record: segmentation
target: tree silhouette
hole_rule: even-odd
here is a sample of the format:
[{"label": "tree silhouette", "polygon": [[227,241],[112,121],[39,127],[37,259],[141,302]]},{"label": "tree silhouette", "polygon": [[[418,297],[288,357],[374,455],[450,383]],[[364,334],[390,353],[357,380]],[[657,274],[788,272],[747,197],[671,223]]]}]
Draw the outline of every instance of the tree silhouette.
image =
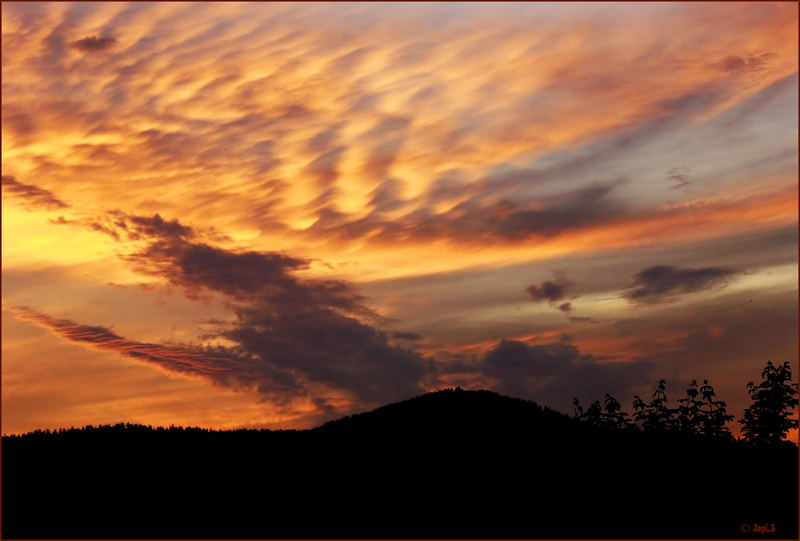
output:
[{"label": "tree silhouette", "polygon": [[712,386],[708,382],[708,380],[704,380],[703,385],[700,389],[699,392],[702,397],[698,412],[698,427],[701,434],[708,436],[719,437],[723,437],[727,439],[732,439],[730,432],[726,426],[727,422],[733,419],[733,415],[728,415],[726,409],[726,402],[719,400],[715,400],[715,392]]},{"label": "tree silhouette", "polygon": [[607,393],[605,393],[604,404],[603,425],[609,428],[620,429],[624,429],[632,427],[627,417],[627,413],[621,411],[621,405],[614,397]]},{"label": "tree silhouette", "polygon": [[686,397],[679,400],[679,405],[675,422],[677,430],[686,433],[698,433],[703,420],[703,415],[700,408],[702,403],[698,398],[699,394],[698,385],[696,380],[692,380],[686,391]]},{"label": "tree silhouette", "polygon": [[744,426],[742,431],[745,442],[759,444],[771,444],[782,441],[788,430],[798,426],[798,420],[791,417],[791,412],[798,404],[798,383],[791,383],[791,371],[789,362],[785,362],[782,366],[775,366],[770,360],[762,372],[762,382],[756,386],[752,381],[747,384],[748,391],[754,403],[745,410],[743,418],[738,421]]},{"label": "tree silhouette", "polygon": [[610,429],[620,429],[635,428],[627,417],[628,414],[621,411],[621,406],[617,400],[610,394],[606,393],[602,407],[599,400],[593,401],[585,412],[577,398],[572,401],[575,409],[575,417],[596,427]]},{"label": "tree silhouette", "polygon": [[666,382],[662,378],[659,382],[657,387],[652,396],[652,400],[646,404],[638,395],[634,396],[633,406],[634,410],[634,418],[644,431],[661,431],[672,430],[674,423],[674,410],[667,406],[667,397],[665,392]]},{"label": "tree silhouette", "polygon": [[575,418],[581,421],[597,427],[605,427],[606,425],[602,406],[598,400],[596,400],[589,405],[588,409],[584,410],[579,401],[578,398],[574,398],[573,403],[575,413],[574,414]]},{"label": "tree silhouette", "polygon": [[584,411],[577,397],[573,399],[574,413],[574,417],[578,419],[581,419],[584,415]]},{"label": "tree silhouette", "polygon": [[590,404],[588,409],[583,416],[582,420],[589,422],[591,425],[600,427],[604,425],[603,418],[603,411],[599,401],[597,400]]}]

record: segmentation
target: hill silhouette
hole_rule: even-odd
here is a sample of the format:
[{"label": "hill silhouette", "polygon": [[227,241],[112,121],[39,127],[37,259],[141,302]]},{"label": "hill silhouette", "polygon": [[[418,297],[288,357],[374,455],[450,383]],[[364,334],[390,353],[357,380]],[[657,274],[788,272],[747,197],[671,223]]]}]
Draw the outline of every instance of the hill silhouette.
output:
[{"label": "hill silhouette", "polygon": [[797,538],[797,446],[790,444],[760,448],[700,437],[598,429],[537,404],[484,391],[443,390],[333,421],[314,429],[301,431],[170,429],[120,425],[3,437],[3,538],[515,538]]}]

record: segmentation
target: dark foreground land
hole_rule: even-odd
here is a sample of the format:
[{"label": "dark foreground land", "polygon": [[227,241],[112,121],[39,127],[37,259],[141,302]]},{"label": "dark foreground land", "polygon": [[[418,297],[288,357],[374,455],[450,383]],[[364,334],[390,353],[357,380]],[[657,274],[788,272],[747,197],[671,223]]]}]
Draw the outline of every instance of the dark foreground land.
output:
[{"label": "dark foreground land", "polygon": [[798,538],[797,446],[788,443],[773,448],[753,448],[734,443],[637,432],[604,432],[536,404],[481,391],[441,391],[304,431],[252,431],[210,432],[197,429],[156,430],[131,425],[2,438],[2,537],[10,538],[292,538]]}]

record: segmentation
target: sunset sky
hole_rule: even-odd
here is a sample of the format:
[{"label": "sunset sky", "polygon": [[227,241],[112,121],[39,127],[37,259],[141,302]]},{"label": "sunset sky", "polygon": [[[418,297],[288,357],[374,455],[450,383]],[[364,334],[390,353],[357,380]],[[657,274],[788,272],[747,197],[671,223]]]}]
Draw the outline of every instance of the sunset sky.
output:
[{"label": "sunset sky", "polygon": [[708,379],[737,419],[749,402],[745,383],[759,379],[765,361],[790,361],[798,381],[798,5],[794,3],[243,3],[2,3],[2,432],[122,422],[169,426],[301,428],[447,386],[492,390],[571,412],[573,396],[587,403],[611,392],[629,412],[634,393],[648,399],[662,377],[673,406],[692,379]]}]

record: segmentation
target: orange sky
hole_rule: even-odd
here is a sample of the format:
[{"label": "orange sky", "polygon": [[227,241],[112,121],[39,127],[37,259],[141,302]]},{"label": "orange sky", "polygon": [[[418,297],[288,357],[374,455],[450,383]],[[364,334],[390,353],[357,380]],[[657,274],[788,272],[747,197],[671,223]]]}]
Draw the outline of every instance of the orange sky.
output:
[{"label": "orange sky", "polygon": [[[303,427],[449,384],[488,388],[568,410],[574,395],[588,402],[612,391],[624,405],[666,377],[674,400],[690,380],[708,378],[737,417],[747,404],[746,382],[758,378],[766,359],[797,364],[798,84],[798,15],[795,3],[507,4],[129,3],[2,3],[2,350],[3,432],[125,421],[167,425]],[[525,343],[519,358],[502,357],[501,339]]]}]

